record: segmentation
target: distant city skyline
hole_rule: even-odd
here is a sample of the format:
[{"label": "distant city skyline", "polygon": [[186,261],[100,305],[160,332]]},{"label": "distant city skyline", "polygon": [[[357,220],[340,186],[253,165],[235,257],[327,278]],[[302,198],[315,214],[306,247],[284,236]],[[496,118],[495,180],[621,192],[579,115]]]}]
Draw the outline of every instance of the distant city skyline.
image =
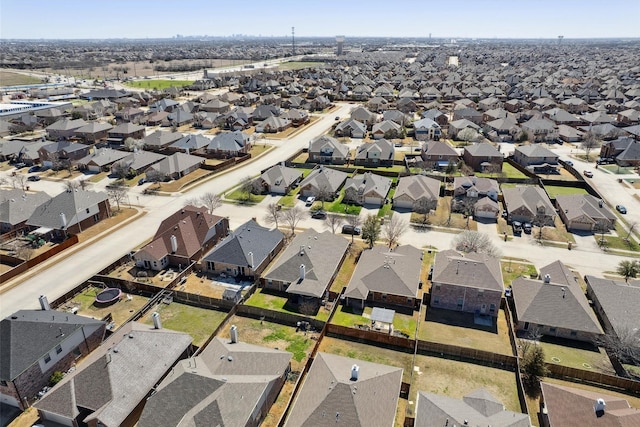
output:
[{"label": "distant city skyline", "polygon": [[267,2],[255,0],[222,1],[202,0],[167,1],[157,0],[119,0],[81,2],[69,0],[0,0],[0,39],[49,39],[172,38],[179,34],[186,37],[195,35],[225,37],[237,34],[267,37],[290,37],[293,25],[297,37],[331,37],[341,33],[348,37],[413,37],[454,38],[556,38],[562,34],[565,39],[584,38],[640,38],[640,1],[636,0],[488,0],[453,0],[449,1],[403,0],[392,2],[377,0],[362,1],[332,0],[280,0]]}]

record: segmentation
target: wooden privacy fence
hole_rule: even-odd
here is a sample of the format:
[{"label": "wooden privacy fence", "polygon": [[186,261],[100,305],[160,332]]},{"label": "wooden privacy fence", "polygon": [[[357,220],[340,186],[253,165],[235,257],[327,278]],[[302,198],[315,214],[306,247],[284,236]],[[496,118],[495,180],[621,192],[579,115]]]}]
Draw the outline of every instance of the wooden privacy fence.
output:
[{"label": "wooden privacy fence", "polygon": [[548,363],[545,363],[548,372],[548,376],[556,378],[570,380],[568,381],[589,383],[598,386],[605,386],[618,389],[638,395],[640,395],[640,382],[625,378],[597,372]]}]

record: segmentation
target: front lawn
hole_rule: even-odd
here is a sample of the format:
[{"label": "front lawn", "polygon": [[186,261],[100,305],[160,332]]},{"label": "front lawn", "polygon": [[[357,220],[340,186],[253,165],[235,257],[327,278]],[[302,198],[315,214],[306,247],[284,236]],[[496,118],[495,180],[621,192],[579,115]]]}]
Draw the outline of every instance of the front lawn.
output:
[{"label": "front lawn", "polygon": [[243,191],[237,188],[232,191],[225,193],[224,198],[230,200],[236,201],[240,203],[252,204],[256,204],[261,202],[268,195],[264,194],[256,194],[248,193]]},{"label": "front lawn", "polygon": [[338,198],[330,204],[326,210],[330,212],[351,215],[359,215],[361,211],[362,207],[358,205],[352,204],[343,203],[344,191],[341,192]]},{"label": "front lawn", "polygon": [[518,277],[523,276],[528,277],[526,278],[537,277],[538,273],[535,266],[531,264],[524,262],[519,261],[511,260],[505,258],[501,262],[501,268],[502,272],[503,280],[505,287],[509,287],[512,281]]},{"label": "front lawn", "polygon": [[[451,213],[451,196],[446,196],[438,198],[438,204],[435,213],[427,216],[427,222],[434,225],[460,229],[477,231],[477,223],[473,220],[472,216],[464,217],[464,215],[460,213]],[[423,223],[424,215],[413,212],[411,215],[411,222],[419,223]]]}]

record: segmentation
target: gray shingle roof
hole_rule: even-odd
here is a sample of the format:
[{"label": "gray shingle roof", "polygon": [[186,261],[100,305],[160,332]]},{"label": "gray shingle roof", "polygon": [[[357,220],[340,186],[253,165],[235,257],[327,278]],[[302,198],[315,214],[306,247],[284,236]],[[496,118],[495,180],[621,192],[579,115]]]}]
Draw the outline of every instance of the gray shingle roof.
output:
[{"label": "gray shingle roof", "polygon": [[19,189],[7,190],[2,189],[0,192],[0,223],[6,223],[14,226],[23,222],[29,219],[37,207],[52,198],[45,192],[27,193]]},{"label": "gray shingle roof", "polygon": [[[339,235],[335,235],[328,231],[320,233],[313,229],[308,229],[297,235],[264,276],[265,279],[291,283],[287,290],[288,293],[317,297],[322,297],[334,274],[337,270],[349,244],[348,240]],[[306,274],[304,280],[300,281],[300,264],[305,264]]]},{"label": "gray shingle roof", "polygon": [[640,281],[631,281],[628,283],[595,277],[596,276],[586,276],[587,287],[591,290],[614,330],[619,336],[623,332],[628,332],[639,327],[640,323],[640,288]]},{"label": "gray shingle roof", "polygon": [[[385,365],[319,352],[312,365],[286,422],[285,427],[324,427],[340,425],[352,427],[391,426],[394,420],[402,377],[402,369]],[[357,380],[351,380],[351,372],[353,364],[359,367]]]},{"label": "gray shingle roof", "polygon": [[365,299],[370,291],[411,298],[416,298],[419,286],[422,263],[422,251],[410,245],[402,245],[390,252],[386,246],[379,246],[362,252],[358,263],[345,292],[346,297],[361,299]]},{"label": "gray shingle roof", "polygon": [[329,152],[334,152],[333,157],[339,157],[346,158],[349,154],[349,147],[341,143],[334,138],[326,135],[322,135],[311,140],[309,144],[309,153],[319,153],[325,150]]},{"label": "gray shingle roof", "polygon": [[48,352],[52,350],[79,329],[87,325],[100,325],[105,323],[91,318],[50,310],[21,310],[0,321],[0,379],[7,381],[17,378],[21,373],[39,360]]},{"label": "gray shingle roof", "polygon": [[180,173],[193,167],[196,165],[204,163],[205,159],[201,157],[191,155],[179,152],[177,152],[169,156],[150,166],[148,170],[156,171],[168,176],[176,173]]},{"label": "gray shingle roof", "polygon": [[494,157],[503,158],[503,156],[493,145],[486,143],[478,143],[465,147],[464,150],[473,156],[484,157]]},{"label": "gray shingle roof", "polygon": [[[58,230],[63,230],[77,223],[86,217],[85,210],[95,207],[100,203],[108,200],[107,194],[103,192],[95,192],[78,189],[74,191],[65,191],[38,206],[28,220],[27,225],[39,227],[46,227]],[[61,218],[63,213],[66,220],[66,227],[64,227]]]},{"label": "gray shingle roof", "polygon": [[284,238],[284,234],[277,229],[272,230],[258,225],[254,220],[250,220],[235,230],[203,258],[203,262],[217,262],[246,267],[250,265],[249,252],[253,254],[254,265],[252,267],[256,268],[263,262]]},{"label": "gray shingle roof", "polygon": [[128,156],[130,154],[127,152],[121,151],[108,148],[101,148],[96,150],[92,153],[77,161],[79,165],[96,165],[101,167],[109,165]]},{"label": "gray shingle roof", "polygon": [[424,197],[431,200],[437,200],[440,192],[440,181],[432,178],[420,175],[412,175],[414,176],[400,177],[396,191],[394,195],[394,199],[398,198],[401,196],[405,195],[415,201],[416,201]]},{"label": "gray shingle roof", "polygon": [[539,187],[533,186],[518,186],[520,187],[508,188],[502,188],[504,201],[508,212],[511,212],[521,208],[528,210],[532,215],[536,214],[538,207],[544,208],[546,216],[547,215],[555,214],[555,209],[544,190]]},{"label": "gray shingle roof", "polygon": [[305,179],[301,181],[300,186],[302,188],[309,185],[315,189],[320,189],[325,188],[332,192],[336,192],[345,181],[348,175],[347,173],[333,169],[321,166],[321,167],[314,169]]},{"label": "gray shingle roof", "polygon": [[78,413],[77,407],[88,408],[91,412],[83,421],[97,420],[106,427],[115,427],[121,425],[128,416],[191,344],[191,336],[163,329],[156,330],[148,325],[131,322],[126,324],[115,334],[110,337],[97,349],[72,373],[68,375],[50,391],[35,405],[38,409],[60,415],[66,418],[74,418]]},{"label": "gray shingle roof", "polygon": [[578,218],[584,215],[596,222],[605,219],[609,221],[615,221],[617,217],[602,200],[587,194],[575,194],[573,195],[560,195],[556,196],[556,201],[559,209],[564,211],[566,217],[570,220]]},{"label": "gray shingle roof", "polygon": [[301,171],[295,168],[290,168],[285,166],[279,165],[275,165],[267,170],[261,174],[261,179],[265,182],[270,186],[277,185],[289,186],[301,177],[302,173]]},{"label": "gray shingle roof", "polygon": [[446,250],[436,254],[434,262],[434,267],[432,279],[432,283],[449,284],[477,289],[483,289],[503,291],[503,280],[499,260],[484,254],[472,253],[461,254],[452,250]]},{"label": "gray shingle roof", "polygon": [[206,147],[211,143],[211,139],[210,139],[203,135],[197,134],[189,134],[169,145],[172,148],[184,150],[196,150],[201,148]]},{"label": "gray shingle roof", "polygon": [[215,136],[207,147],[208,150],[216,150],[234,152],[239,151],[245,147],[249,142],[249,136],[239,131],[235,131],[233,132],[227,132],[221,133]]},{"label": "gray shingle roof", "polygon": [[345,193],[349,190],[355,191],[355,194],[361,194],[365,197],[372,197],[385,198],[390,190],[393,181],[389,178],[374,174],[371,172],[365,172],[364,174],[355,176],[355,177],[347,179],[344,186]]}]

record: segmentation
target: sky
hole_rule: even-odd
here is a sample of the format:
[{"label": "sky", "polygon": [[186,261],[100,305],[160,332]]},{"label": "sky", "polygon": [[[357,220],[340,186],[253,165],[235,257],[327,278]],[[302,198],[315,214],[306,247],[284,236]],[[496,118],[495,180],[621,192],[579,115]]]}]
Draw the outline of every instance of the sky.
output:
[{"label": "sky", "polygon": [[344,35],[348,36],[411,37],[482,38],[557,38],[560,34],[567,38],[589,38],[640,37],[640,0],[363,0],[92,0],[84,1],[62,0],[0,0],[0,39],[93,39],[116,38],[170,38],[179,35],[229,36],[236,34],[260,36],[291,37],[291,27],[295,27],[295,37]]}]

